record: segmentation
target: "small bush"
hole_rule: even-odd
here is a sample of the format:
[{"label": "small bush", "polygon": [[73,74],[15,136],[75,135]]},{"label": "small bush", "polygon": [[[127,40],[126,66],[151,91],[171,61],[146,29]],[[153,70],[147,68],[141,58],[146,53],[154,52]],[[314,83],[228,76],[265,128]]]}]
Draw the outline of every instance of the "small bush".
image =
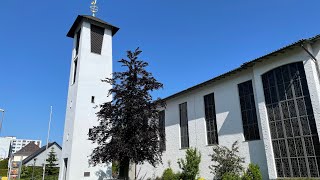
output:
[{"label": "small bush", "polygon": [[171,168],[167,168],[163,173],[162,178],[162,180],[179,180],[180,178],[180,174],[178,173],[174,173],[172,169]]},{"label": "small bush", "polygon": [[199,173],[199,165],[201,161],[201,155],[197,148],[189,148],[191,149],[187,149],[185,159],[179,159],[178,162],[179,168],[182,169],[181,178],[184,180],[194,180]]},{"label": "small bush", "polygon": [[1,160],[0,163],[0,169],[7,169],[8,167],[8,159],[3,159],[5,160]]},{"label": "small bush", "polygon": [[243,177],[243,180],[262,180],[262,176],[259,166],[255,164],[252,164],[250,163],[248,168]]},{"label": "small bush", "polygon": [[210,155],[211,159],[214,163],[214,164],[208,167],[211,169],[211,173],[215,175],[217,179],[221,179],[227,172],[228,177],[230,175],[235,175],[240,176],[240,174],[244,169],[242,165],[244,162],[244,158],[243,158],[238,155],[239,152],[238,141],[234,142],[230,150],[228,147],[222,146],[217,145],[213,147],[213,154]]},{"label": "small bush", "polygon": [[223,180],[241,180],[241,178],[238,174],[232,173],[224,173],[221,178]]}]

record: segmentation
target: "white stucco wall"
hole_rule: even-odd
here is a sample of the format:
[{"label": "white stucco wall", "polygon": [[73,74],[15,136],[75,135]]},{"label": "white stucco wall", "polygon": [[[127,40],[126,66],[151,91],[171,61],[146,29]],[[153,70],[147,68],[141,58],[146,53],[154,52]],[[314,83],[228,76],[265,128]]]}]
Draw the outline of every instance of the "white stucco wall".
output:
[{"label": "white stucco wall", "polygon": [[[111,86],[101,81],[107,77],[111,77],[112,69],[112,34],[111,29],[105,29],[101,55],[91,53],[90,32],[90,24],[87,22],[83,22],[78,29],[81,27],[81,35],[79,47],[78,59],[77,80],[73,85],[73,77],[75,53],[76,34],[74,38],[74,45],[71,65],[69,87],[66,114],[63,142],[63,150],[61,158],[61,161],[64,162],[64,158],[68,158],[68,167],[67,172],[65,172],[65,165],[61,165],[59,179],[63,180],[63,175],[66,173],[66,180],[92,179],[93,180],[102,179],[111,175],[111,169],[110,165],[104,165],[93,167],[88,164],[89,157],[95,145],[88,140],[88,135],[89,129],[98,123],[97,118],[95,113],[99,110],[98,108],[94,109],[94,107],[103,103],[111,100],[111,97],[107,97],[107,93]],[[84,177],[84,172],[90,172],[90,177]],[[91,103],[91,97],[95,95],[95,103]]]},{"label": "white stucco wall", "polygon": [[[211,180],[214,176],[210,172],[208,166],[212,164],[209,156],[212,152],[212,147],[207,146],[206,133],[204,114],[204,103],[203,96],[208,94],[214,92],[215,96],[215,103],[219,141],[220,145],[231,147],[233,141],[239,141],[240,151],[240,156],[245,157],[245,167],[251,162],[259,165],[264,179],[273,179],[277,178],[267,113],[266,109],[261,75],[277,67],[299,61],[303,61],[305,70],[314,112],[319,134],[320,126],[320,99],[319,95],[320,89],[319,80],[317,75],[315,63],[305,51],[298,47],[292,50],[288,50],[284,53],[265,60],[256,64],[252,67],[237,73],[233,75],[201,88],[189,92],[167,101],[167,106],[165,111],[166,115],[166,150],[163,154],[163,164],[159,165],[155,168],[147,163],[137,166],[137,175],[141,178],[154,178],[162,175],[164,169],[168,168],[168,162],[169,160],[174,171],[179,171],[177,160],[179,158],[183,158],[185,154],[185,150],[180,150],[179,103],[188,102],[188,115],[189,137],[190,147],[196,147],[201,151],[202,159],[200,166],[200,176]],[[239,98],[237,84],[247,81],[252,79],[258,119],[260,136],[261,140],[249,141],[244,140]],[[320,58],[320,46],[317,41],[311,48],[319,60]]]},{"label": "white stucco wall", "polygon": [[[25,166],[31,166],[36,165],[34,166],[42,167],[43,165],[43,164],[47,163],[46,160],[49,156],[49,152],[50,153],[52,148],[53,148],[55,153],[58,160],[56,163],[57,164],[56,167],[60,167],[61,161],[61,155],[62,151],[58,146],[54,144],[55,145],[53,145],[49,148],[41,153],[25,164]],[[36,159],[35,164],[34,163],[34,159]]]}]

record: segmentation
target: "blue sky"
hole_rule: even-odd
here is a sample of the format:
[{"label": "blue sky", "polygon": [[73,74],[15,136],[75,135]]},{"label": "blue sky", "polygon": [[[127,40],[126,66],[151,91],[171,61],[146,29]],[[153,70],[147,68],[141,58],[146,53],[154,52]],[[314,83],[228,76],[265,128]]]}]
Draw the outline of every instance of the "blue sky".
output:
[{"label": "blue sky", "polygon": [[[142,58],[150,63],[149,69],[159,81],[165,85],[164,90],[154,93],[155,97],[165,97],[232,69],[247,61],[251,60],[302,38],[310,37],[320,33],[319,13],[320,1],[276,0],[263,1],[251,0],[186,0],[98,0],[99,10],[97,17],[120,27],[120,31],[114,36],[113,47],[114,71],[122,70],[115,61],[125,56],[125,51],[139,46],[143,51]],[[89,8],[90,0],[56,0],[52,1],[36,0],[31,1],[19,0],[1,1],[0,8],[0,108],[7,110],[1,136],[13,135],[19,138],[40,139],[45,143],[50,106],[54,108],[51,137],[51,141],[62,142],[72,43],[72,39],[65,36],[78,14],[90,14]]]}]

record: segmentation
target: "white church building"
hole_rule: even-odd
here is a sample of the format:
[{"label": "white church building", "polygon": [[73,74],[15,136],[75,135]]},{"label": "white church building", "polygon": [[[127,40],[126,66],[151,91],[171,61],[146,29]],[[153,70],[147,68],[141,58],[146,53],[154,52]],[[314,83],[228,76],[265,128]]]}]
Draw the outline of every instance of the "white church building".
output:
[{"label": "white church building", "polygon": [[266,55],[245,63],[239,67],[219,76],[165,98],[167,105],[163,115],[165,122],[166,145],[163,155],[163,163],[155,168],[148,164],[137,166],[138,177],[147,177],[154,178],[161,175],[168,166],[169,161],[174,171],[180,171],[176,159],[185,157],[185,148],[196,147],[201,151],[202,157],[200,167],[200,176],[206,179],[213,179],[214,175],[210,173],[209,165],[213,164],[209,155],[213,153],[212,146],[216,144],[229,147],[236,141],[239,141],[240,155],[245,158],[245,166],[252,162],[259,165],[264,179],[273,179],[285,177],[320,177],[320,145],[319,141],[320,127],[320,85],[318,60],[320,60],[320,35],[309,39],[304,39]]},{"label": "white church building", "polygon": [[[197,147],[201,152],[200,176],[212,180],[214,176],[207,167],[212,164],[209,156],[212,152],[212,146],[216,144],[230,147],[235,141],[239,141],[240,155],[245,158],[245,164],[254,163],[260,166],[264,179],[274,179],[282,177],[320,177],[320,144],[319,140],[320,128],[320,77],[318,61],[320,57],[320,36],[304,39],[266,55],[245,63],[238,68],[202,83],[165,98],[167,106],[160,119],[164,121],[166,138],[163,156],[163,164],[160,164],[155,168],[148,164],[137,165],[135,171],[137,176],[142,179],[159,177],[168,166],[169,161],[174,171],[179,171],[177,159],[185,157],[185,150],[190,147]],[[62,154],[59,180],[77,180],[82,179],[99,180],[111,178],[111,164],[94,167],[89,166],[88,160],[94,146],[87,138],[91,127],[97,124],[97,118],[95,114],[99,109],[93,107],[111,100],[106,93],[111,87],[100,80],[111,76],[112,70],[112,36],[120,29],[97,18],[90,16],[78,16],[67,36],[73,38],[73,45],[70,76]]]}]

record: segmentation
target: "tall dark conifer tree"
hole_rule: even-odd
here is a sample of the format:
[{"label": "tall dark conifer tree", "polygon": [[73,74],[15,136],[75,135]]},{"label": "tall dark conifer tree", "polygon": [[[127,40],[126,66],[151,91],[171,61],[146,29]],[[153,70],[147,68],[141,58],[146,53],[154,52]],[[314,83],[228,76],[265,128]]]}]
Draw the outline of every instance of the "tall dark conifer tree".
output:
[{"label": "tall dark conifer tree", "polygon": [[113,73],[113,78],[108,78],[102,81],[113,85],[108,94],[113,96],[112,101],[100,105],[100,110],[97,114],[99,121],[99,125],[93,128],[88,138],[99,145],[91,153],[91,162],[95,165],[99,163],[111,163],[115,161],[120,162],[120,177],[124,178],[128,178],[129,163],[133,163],[140,164],[146,161],[155,166],[159,162],[161,162],[160,138],[164,138],[159,131],[159,110],[165,106],[164,102],[160,99],[154,100],[149,92],[162,88],[163,84],[157,81],[150,72],[146,70],[148,63],[138,59],[138,55],[142,52],[139,48],[132,52],[127,50],[127,56],[128,60],[122,59],[118,61],[121,65],[127,69],[123,72],[117,72]]}]

